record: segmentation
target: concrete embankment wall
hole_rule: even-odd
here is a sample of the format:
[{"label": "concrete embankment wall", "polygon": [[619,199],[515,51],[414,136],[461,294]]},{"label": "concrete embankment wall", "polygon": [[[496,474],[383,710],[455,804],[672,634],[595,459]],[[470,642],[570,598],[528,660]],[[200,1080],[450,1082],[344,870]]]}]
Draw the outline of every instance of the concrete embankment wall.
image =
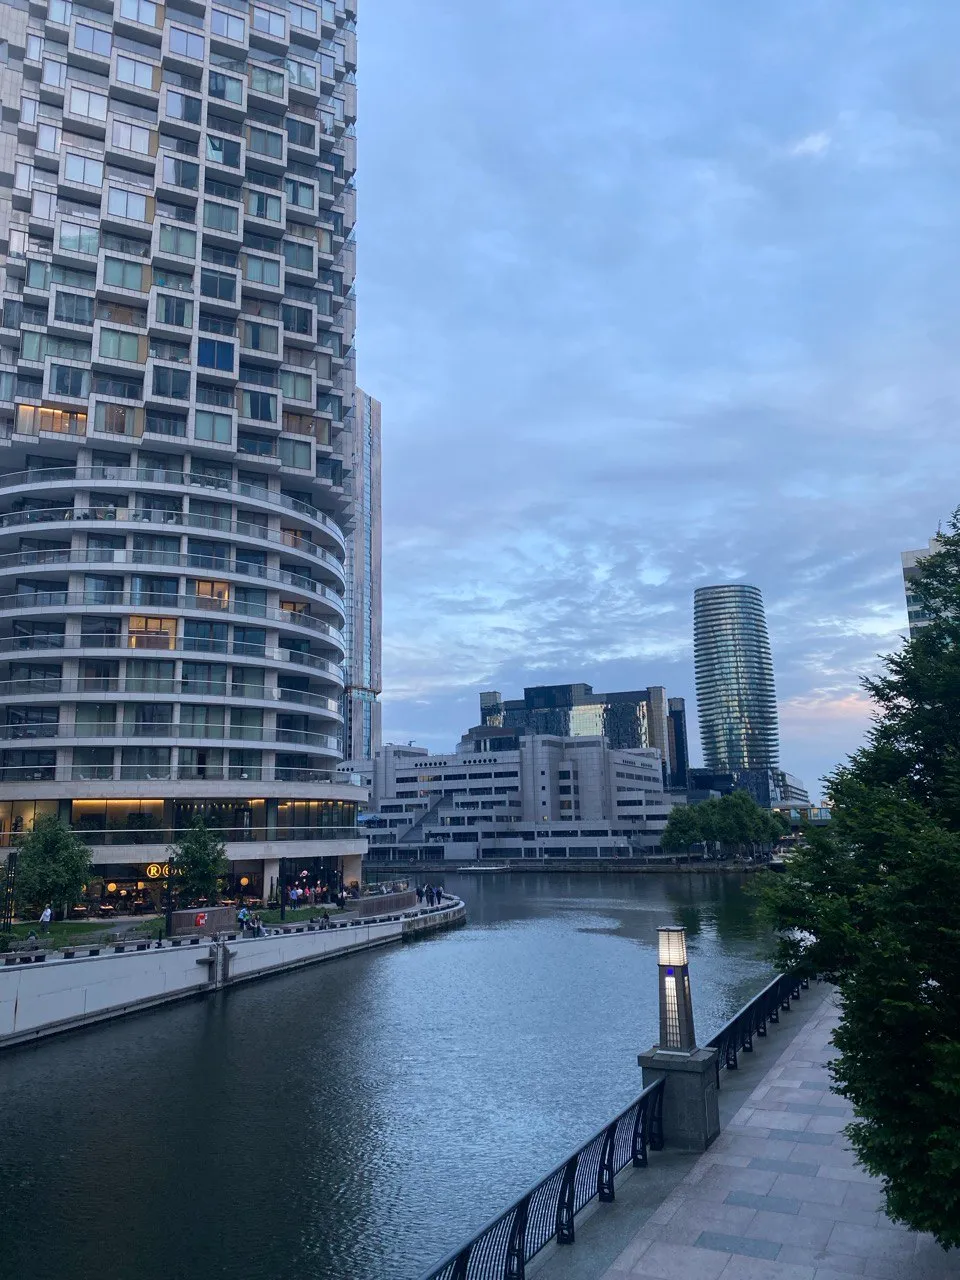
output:
[{"label": "concrete embankment wall", "polygon": [[417,936],[464,922],[466,915],[462,901],[455,900],[442,908],[322,929],[304,923],[258,938],[189,941],[157,948],[65,957],[53,952],[42,961],[0,966],[0,1048],[23,1044],[98,1021],[147,1009],[167,1002],[216,991],[234,984]]}]

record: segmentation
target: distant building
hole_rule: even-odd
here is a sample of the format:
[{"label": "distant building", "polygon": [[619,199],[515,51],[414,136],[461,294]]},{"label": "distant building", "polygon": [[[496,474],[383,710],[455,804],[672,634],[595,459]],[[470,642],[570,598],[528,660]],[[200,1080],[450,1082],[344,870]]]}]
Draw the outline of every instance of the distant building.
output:
[{"label": "distant building", "polygon": [[810,797],[801,779],[778,768],[719,771],[693,768],[688,771],[687,795],[691,802],[729,794],[735,790],[743,790],[749,793],[757,803],[764,807],[777,807],[780,803],[810,805]]},{"label": "distant building", "polygon": [[381,403],[357,387],[355,413],[344,452],[349,459],[354,504],[353,525],[347,536],[345,551],[346,595],[346,683],[344,691],[344,756],[356,759],[372,759],[381,745],[381,706],[377,698],[382,690],[382,591],[381,568],[382,536],[381,497]]},{"label": "distant building", "polygon": [[668,698],[664,687],[654,686],[641,690],[600,694],[587,683],[525,687],[523,700],[504,701],[497,690],[480,693],[481,725],[491,727],[502,727],[523,734],[546,734],[564,737],[604,737],[612,749],[631,750],[651,748],[659,750],[664,766],[665,786],[684,787],[688,765],[687,735],[684,698]]},{"label": "distant building", "polygon": [[779,734],[773,666],[761,591],[757,587],[741,584],[730,584],[696,589],[694,603],[694,650],[700,734],[706,769],[717,772],[733,772],[776,769],[779,762]]},{"label": "distant building", "polygon": [[907,550],[901,553],[902,570],[908,617],[909,630],[911,638],[916,635],[921,628],[929,623],[930,619],[924,612],[918,599],[912,589],[912,581],[916,578],[919,561],[940,550],[941,546],[937,538],[931,538],[926,549]]},{"label": "distant building", "polygon": [[453,754],[429,755],[424,749],[384,745],[372,762],[346,761],[340,769],[372,780],[371,807],[361,820],[370,838],[370,856],[377,861],[398,861],[620,858],[642,857],[659,852],[661,834],[674,801],[663,792],[661,758],[656,749],[614,750],[600,737],[531,734],[485,724],[466,733]]},{"label": "distant building", "polygon": [[797,832],[808,826],[825,826],[831,821],[832,813],[830,808],[823,806],[816,806],[809,803],[801,803],[794,801],[782,801],[773,805],[774,809],[783,816],[790,826],[793,832]]}]

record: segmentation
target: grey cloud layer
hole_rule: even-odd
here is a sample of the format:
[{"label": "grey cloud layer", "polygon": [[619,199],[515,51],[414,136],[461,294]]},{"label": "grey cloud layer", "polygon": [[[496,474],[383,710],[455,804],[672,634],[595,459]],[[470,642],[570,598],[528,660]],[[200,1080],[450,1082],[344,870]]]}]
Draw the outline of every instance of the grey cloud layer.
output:
[{"label": "grey cloud layer", "polygon": [[781,703],[785,763],[813,782],[858,741],[867,717],[856,680],[905,625],[898,550],[924,541],[960,496],[957,475],[958,344],[957,91],[950,52],[960,16],[933,4],[786,3],[598,0],[587,11],[564,0],[478,6],[365,0],[362,31],[361,382],[385,401],[385,732],[446,747],[476,717],[476,688],[582,678],[606,688],[660,682],[692,699],[691,598],[695,585],[737,577],[758,583],[766,594]]}]

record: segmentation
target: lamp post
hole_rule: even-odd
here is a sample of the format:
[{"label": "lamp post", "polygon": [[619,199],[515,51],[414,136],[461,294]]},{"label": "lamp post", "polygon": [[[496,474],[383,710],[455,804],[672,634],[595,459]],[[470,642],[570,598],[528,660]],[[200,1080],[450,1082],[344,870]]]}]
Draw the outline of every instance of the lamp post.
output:
[{"label": "lamp post", "polygon": [[658,929],[658,966],[660,1031],[659,1048],[664,1052],[691,1053],[696,1047],[685,933],[683,927],[665,926]]},{"label": "lamp post", "polygon": [[167,939],[172,935],[173,897],[173,881],[175,873],[175,857],[172,852],[168,859],[167,868],[165,914],[165,932]]},{"label": "lamp post", "polygon": [[642,1070],[644,1087],[666,1076],[663,1107],[664,1142],[679,1149],[705,1150],[720,1131],[716,1061],[717,1049],[697,1048],[694,1026],[685,929],[675,926],[663,926],[658,932],[659,1043],[637,1058]]}]

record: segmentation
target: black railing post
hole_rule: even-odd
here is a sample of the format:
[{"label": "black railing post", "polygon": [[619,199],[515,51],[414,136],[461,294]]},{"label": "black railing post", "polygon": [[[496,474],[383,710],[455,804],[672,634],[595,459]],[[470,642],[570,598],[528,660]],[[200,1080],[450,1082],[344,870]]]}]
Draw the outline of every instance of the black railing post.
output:
[{"label": "black railing post", "polygon": [[638,1102],[634,1121],[631,1145],[632,1163],[634,1167],[646,1167],[648,1162],[646,1136],[648,1127],[647,1117],[650,1099],[648,1095]]},{"label": "black railing post", "polygon": [[651,1108],[648,1114],[650,1119],[649,1138],[649,1144],[652,1150],[659,1151],[664,1148],[664,1140],[662,1116],[663,1112],[663,1098],[666,1079],[660,1081],[659,1086],[653,1094]]},{"label": "black railing post", "polygon": [[468,1268],[470,1257],[472,1250],[472,1243],[463,1249],[458,1255],[454,1264],[449,1280],[468,1280]]},{"label": "black railing post", "polygon": [[504,1276],[506,1280],[525,1280],[526,1242],[526,1231],[530,1198],[529,1192],[516,1206],[508,1243]]},{"label": "black railing post", "polygon": [[556,1215],[556,1240],[559,1245],[572,1244],[575,1240],[574,1218],[575,1214],[575,1181],[579,1152],[569,1159],[563,1171],[559,1192]]},{"label": "black railing post", "polygon": [[615,1173],[613,1168],[617,1121],[615,1121],[606,1129],[597,1172],[597,1194],[601,1202],[609,1203],[615,1201],[615,1190],[614,1183]]}]

